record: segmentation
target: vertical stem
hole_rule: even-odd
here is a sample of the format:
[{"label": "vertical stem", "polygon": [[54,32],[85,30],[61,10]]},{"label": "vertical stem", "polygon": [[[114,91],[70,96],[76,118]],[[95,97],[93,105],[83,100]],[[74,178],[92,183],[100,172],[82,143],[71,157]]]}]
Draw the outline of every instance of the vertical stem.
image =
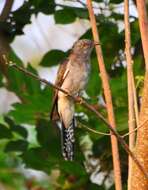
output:
[{"label": "vertical stem", "polygon": [[0,21],[3,22],[6,20],[9,15],[10,12],[13,4],[14,0],[6,0],[5,3],[4,7],[0,16]]},{"label": "vertical stem", "polygon": [[[125,0],[124,3],[124,11],[125,17],[124,15],[125,31],[125,50],[127,66],[127,74],[128,92],[128,118],[129,134],[130,132],[129,139],[129,146],[130,150],[133,150],[135,143],[135,131],[134,133],[130,133],[135,129],[135,122],[134,105],[134,93],[133,89],[134,85],[134,79],[132,67],[132,63],[131,48],[131,40],[130,36],[131,34],[130,30],[129,13],[129,0]],[[131,190],[131,177],[132,167],[133,161],[129,155],[128,170],[128,190]]]},{"label": "vertical stem", "polygon": [[[139,124],[141,124],[144,120],[148,118],[148,20],[146,6],[146,1],[144,0],[136,0],[138,13],[139,17],[140,33],[142,41],[142,44],[144,55],[146,67],[145,79],[144,83],[144,87],[143,92],[142,101],[139,119]],[[137,137],[136,141],[135,152],[134,152],[136,156],[141,163],[142,167],[144,167],[145,172],[147,172],[148,174],[148,124],[145,124],[144,126],[137,131]],[[133,164],[131,180],[131,183],[132,189],[137,190],[147,190],[148,188],[148,180],[142,175],[141,170],[139,170],[135,164]]]},{"label": "vertical stem", "polygon": [[[7,36],[3,33],[3,29],[2,31],[0,27],[0,69],[5,77],[6,77],[7,81],[8,84],[9,82],[7,72],[7,67],[3,59],[2,55],[5,54],[7,55],[10,49],[10,47]],[[5,3],[5,4],[2,11],[0,15],[0,22],[5,22],[8,17],[12,7],[14,0],[6,0]]]},{"label": "vertical stem", "polygon": [[[99,67],[102,81],[104,92],[106,104],[107,108],[108,118],[110,125],[114,128],[116,128],[115,118],[113,109],[111,92],[108,79],[108,76],[105,68],[103,56],[101,46],[96,46],[96,50]],[[119,153],[118,146],[117,138],[113,135],[111,135],[112,152],[113,158],[113,162],[115,181],[115,189],[118,190],[122,190],[121,174],[120,163]],[[100,43],[99,35],[98,33],[96,21],[95,16],[93,11],[92,2],[91,0],[87,0],[87,3],[90,20],[92,28],[92,30],[94,41]]]},{"label": "vertical stem", "polygon": [[147,71],[148,69],[148,21],[146,7],[146,1],[144,0],[137,0],[137,6],[139,17],[140,32],[141,34],[142,43],[144,55],[146,66]]}]

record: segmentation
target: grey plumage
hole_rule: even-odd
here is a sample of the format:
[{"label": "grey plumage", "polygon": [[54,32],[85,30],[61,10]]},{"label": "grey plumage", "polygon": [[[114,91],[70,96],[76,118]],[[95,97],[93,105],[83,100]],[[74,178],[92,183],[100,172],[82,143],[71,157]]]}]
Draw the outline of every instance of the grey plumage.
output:
[{"label": "grey plumage", "polygon": [[[76,96],[83,90],[84,90],[86,84],[88,80],[88,76],[90,71],[90,55],[92,50],[94,46],[94,43],[90,40],[82,39],[84,40],[80,40],[75,43],[71,53],[67,60],[62,63],[59,68],[57,76],[56,83],[55,84],[59,86],[63,89],[70,93],[71,95]],[[74,156],[74,140],[75,142],[74,133],[75,126],[74,109],[74,103],[72,99],[65,94],[60,91],[55,90],[55,92],[53,106],[51,113],[51,119],[54,120],[60,119],[62,125],[61,129],[62,143],[62,153],[65,160],[73,160]]]}]

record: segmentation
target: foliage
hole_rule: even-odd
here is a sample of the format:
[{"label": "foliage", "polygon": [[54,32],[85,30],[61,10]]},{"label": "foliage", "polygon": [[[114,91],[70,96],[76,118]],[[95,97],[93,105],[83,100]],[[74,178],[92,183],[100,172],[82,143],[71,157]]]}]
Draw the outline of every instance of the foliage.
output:
[{"label": "foliage", "polygon": [[[52,126],[49,116],[52,102],[52,89],[39,83],[39,82],[10,67],[8,69],[8,84],[6,84],[2,74],[0,74],[0,86],[4,87],[13,92],[19,97],[20,102],[12,105],[12,109],[4,117],[2,114],[0,121],[0,146],[2,146],[0,153],[0,168],[8,170],[14,168],[23,163],[27,168],[31,168],[43,171],[50,175],[53,170],[59,170],[60,172],[57,178],[57,185],[52,189],[100,189],[105,190],[104,181],[100,187],[90,181],[90,176],[94,170],[93,165],[91,171],[87,172],[84,163],[88,162],[84,150],[88,149],[91,153],[90,158],[99,159],[101,167],[98,172],[106,171],[108,173],[112,170],[110,140],[108,136],[98,135],[92,133],[85,130],[81,125],[86,125],[86,126],[102,132],[109,132],[106,126],[87,110],[80,105],[76,105],[77,119],[81,124],[76,130],[76,143],[75,162],[65,162],[61,156],[60,133],[58,128]],[[110,82],[113,98],[113,102],[116,115],[118,130],[121,134],[127,132],[127,98],[126,69],[123,63],[124,41],[124,31],[119,32],[118,21],[123,21],[123,14],[114,12],[113,5],[123,2],[122,0],[110,0],[110,4],[106,6],[111,7],[111,12],[110,16],[106,16],[102,11],[96,16],[100,33],[101,43],[105,60],[106,67],[109,75]],[[60,9],[56,9],[56,2],[53,0],[44,1],[40,0],[30,0],[25,2],[18,10],[11,12],[7,21],[0,24],[1,29],[10,42],[18,35],[23,33],[23,27],[30,22],[30,18],[32,14],[36,15],[40,12],[47,14],[53,14],[57,24],[66,24],[74,22],[78,18],[88,19],[88,15],[86,7],[81,8],[61,5]],[[103,91],[100,77],[98,73],[98,67],[95,50],[92,55],[92,70],[89,82],[86,90],[89,97],[87,101],[97,107],[102,114],[106,117],[106,112],[105,108],[99,100],[100,97],[104,99]],[[143,61],[143,56],[140,49],[139,30],[136,17],[131,23],[132,35],[132,45],[136,52],[134,55],[135,63],[134,68],[136,76],[138,77],[140,69],[140,78],[144,72]],[[56,65],[67,56],[67,53],[57,50],[50,50],[41,60],[40,65],[48,67]],[[0,180],[6,184],[10,183],[17,187],[17,181],[24,183],[24,178],[14,180],[18,174],[8,173],[5,175],[0,174]],[[127,179],[127,156],[120,146],[121,159],[123,175],[123,183],[125,187]],[[35,133],[33,135],[37,142],[34,146],[28,139],[28,131],[25,125],[35,125]],[[23,66],[22,62],[14,53],[12,49],[9,53],[9,59],[17,64]],[[91,30],[88,30],[81,38],[92,38]],[[37,72],[29,63],[26,69],[37,75]],[[10,157],[12,163],[16,164],[12,167],[4,160]],[[82,143],[88,135],[89,141]],[[96,3],[104,2],[100,0],[95,0]],[[16,24],[12,27],[12,22]],[[6,22],[10,19],[11,22]],[[21,187],[17,190],[22,190]],[[50,190],[52,188],[50,183]]]}]

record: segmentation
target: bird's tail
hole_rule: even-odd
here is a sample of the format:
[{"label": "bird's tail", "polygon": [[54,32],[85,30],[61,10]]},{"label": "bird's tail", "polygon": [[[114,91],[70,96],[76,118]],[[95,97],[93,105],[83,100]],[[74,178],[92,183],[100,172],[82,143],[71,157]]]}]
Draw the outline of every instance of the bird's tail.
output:
[{"label": "bird's tail", "polygon": [[62,132],[61,136],[63,137],[61,137],[62,141],[62,153],[65,160],[69,160],[72,161],[74,157],[74,144],[75,140],[74,133],[75,125],[75,121],[73,118],[71,125],[67,128],[65,127],[63,121],[62,123],[62,127],[61,134]]}]

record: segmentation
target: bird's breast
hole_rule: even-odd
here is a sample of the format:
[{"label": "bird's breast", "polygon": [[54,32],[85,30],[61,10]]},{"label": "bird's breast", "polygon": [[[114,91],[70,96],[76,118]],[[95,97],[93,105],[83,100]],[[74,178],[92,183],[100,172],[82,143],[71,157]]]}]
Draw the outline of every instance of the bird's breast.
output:
[{"label": "bird's breast", "polygon": [[69,67],[67,69],[69,70],[68,74],[63,83],[62,88],[66,90],[73,95],[77,94],[78,93],[85,88],[86,83],[88,82],[88,78],[90,71],[90,64],[88,63],[89,64],[83,63],[79,64],[69,65]]}]

